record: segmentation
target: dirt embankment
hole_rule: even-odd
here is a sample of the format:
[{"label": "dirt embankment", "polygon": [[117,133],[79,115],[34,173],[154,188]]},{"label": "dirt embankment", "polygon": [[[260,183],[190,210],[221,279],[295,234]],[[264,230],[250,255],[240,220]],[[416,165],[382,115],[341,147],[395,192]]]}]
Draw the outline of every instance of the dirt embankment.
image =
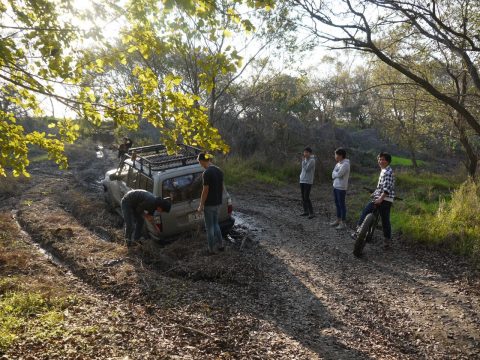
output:
[{"label": "dirt embankment", "polygon": [[[89,300],[83,303],[83,310],[95,315],[88,321],[98,327],[87,335],[81,332],[67,339],[61,338],[44,343],[21,342],[6,355],[21,358],[33,353],[38,358],[103,358],[126,356],[137,359],[175,358],[372,359],[468,359],[480,357],[480,295],[478,277],[473,275],[468,265],[450,257],[410,248],[398,242],[386,253],[375,245],[369,246],[363,259],[353,258],[351,241],[346,232],[338,232],[327,225],[330,207],[329,191],[315,188],[313,194],[317,217],[310,220],[297,216],[297,187],[233,189],[232,193],[239,223],[225,253],[207,257],[202,254],[206,241],[202,230],[177,238],[166,244],[147,242],[141,247],[129,249],[124,247],[121,234],[121,222],[117,215],[106,212],[96,180],[109,164],[107,159],[92,159],[75,163],[72,171],[61,173],[39,168],[20,196],[7,202],[18,211],[18,220],[35,241],[52,253],[72,275],[58,274],[57,281],[65,283],[65,287]],[[66,318],[72,323],[86,319],[79,311]],[[78,350],[75,355],[67,351],[71,342]],[[88,339],[91,345],[87,348],[80,345]]]}]

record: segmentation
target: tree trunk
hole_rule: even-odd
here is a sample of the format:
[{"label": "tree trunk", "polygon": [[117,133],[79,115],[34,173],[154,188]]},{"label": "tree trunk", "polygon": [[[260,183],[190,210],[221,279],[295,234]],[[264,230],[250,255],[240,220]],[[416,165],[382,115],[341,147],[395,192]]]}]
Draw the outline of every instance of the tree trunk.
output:
[{"label": "tree trunk", "polygon": [[410,152],[410,156],[415,173],[418,173],[419,171],[418,163],[417,162],[416,155],[415,151],[411,149]]},{"label": "tree trunk", "polygon": [[216,126],[215,122],[216,122],[214,117],[215,115],[216,94],[216,82],[215,84],[216,79],[214,79],[213,82],[213,86],[210,94],[211,98],[209,110],[209,119],[210,123],[212,126]]},{"label": "tree trunk", "polygon": [[474,178],[476,177],[476,173],[478,161],[478,157],[476,153],[474,148],[469,141],[464,129],[459,129],[460,135],[460,141],[466,152],[467,156],[467,162],[466,166],[470,177]]}]

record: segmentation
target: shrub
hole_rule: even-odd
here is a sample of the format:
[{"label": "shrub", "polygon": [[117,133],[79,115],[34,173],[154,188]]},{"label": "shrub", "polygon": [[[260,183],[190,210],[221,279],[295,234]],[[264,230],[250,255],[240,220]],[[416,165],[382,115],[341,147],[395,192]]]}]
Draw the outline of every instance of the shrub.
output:
[{"label": "shrub", "polygon": [[478,215],[480,212],[480,186],[472,180],[468,180],[452,193],[450,200],[443,199],[439,203],[438,210],[433,214],[425,214],[421,217],[410,216],[410,220],[403,223],[403,231],[413,239],[430,243],[444,244],[461,254],[472,256],[475,260],[480,260],[480,218]]}]

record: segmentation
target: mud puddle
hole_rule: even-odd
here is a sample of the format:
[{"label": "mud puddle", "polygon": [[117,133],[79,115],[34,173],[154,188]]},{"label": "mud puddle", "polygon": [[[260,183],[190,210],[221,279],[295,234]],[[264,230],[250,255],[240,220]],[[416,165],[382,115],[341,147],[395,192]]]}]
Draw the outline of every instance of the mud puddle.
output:
[{"label": "mud puddle", "polygon": [[255,237],[257,233],[263,231],[263,229],[257,221],[251,216],[247,214],[238,211],[234,211],[232,215],[235,220],[235,224],[229,233],[225,238],[226,240],[235,245],[239,245],[241,251],[248,243],[253,245],[258,244],[259,240]]}]

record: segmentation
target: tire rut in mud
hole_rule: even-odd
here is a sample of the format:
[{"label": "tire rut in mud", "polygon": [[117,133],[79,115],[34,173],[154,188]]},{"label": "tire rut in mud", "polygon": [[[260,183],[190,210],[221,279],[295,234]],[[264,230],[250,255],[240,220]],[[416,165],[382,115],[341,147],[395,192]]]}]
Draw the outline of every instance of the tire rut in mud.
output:
[{"label": "tire rut in mud", "polygon": [[[257,238],[268,253],[284,262],[293,274],[308,288],[334,320],[331,329],[326,331],[335,335],[340,343],[374,357],[410,358],[470,358],[480,355],[480,321],[478,313],[480,306],[478,287],[478,273],[469,280],[470,266],[454,257],[411,248],[397,242],[391,252],[385,252],[376,245],[369,245],[364,259],[357,259],[352,255],[353,243],[346,232],[336,231],[328,226],[328,216],[332,212],[325,206],[330,200],[328,194],[319,194],[314,200],[318,216],[311,220],[297,216],[294,209],[301,210],[300,201],[286,203],[292,191],[291,187],[287,189],[274,190],[267,196],[261,194],[236,195],[237,208],[254,217],[263,230],[256,233]],[[425,274],[433,274],[435,279],[424,280]],[[308,303],[308,297],[298,302]],[[315,326],[310,326],[310,331],[315,331]]]}]

